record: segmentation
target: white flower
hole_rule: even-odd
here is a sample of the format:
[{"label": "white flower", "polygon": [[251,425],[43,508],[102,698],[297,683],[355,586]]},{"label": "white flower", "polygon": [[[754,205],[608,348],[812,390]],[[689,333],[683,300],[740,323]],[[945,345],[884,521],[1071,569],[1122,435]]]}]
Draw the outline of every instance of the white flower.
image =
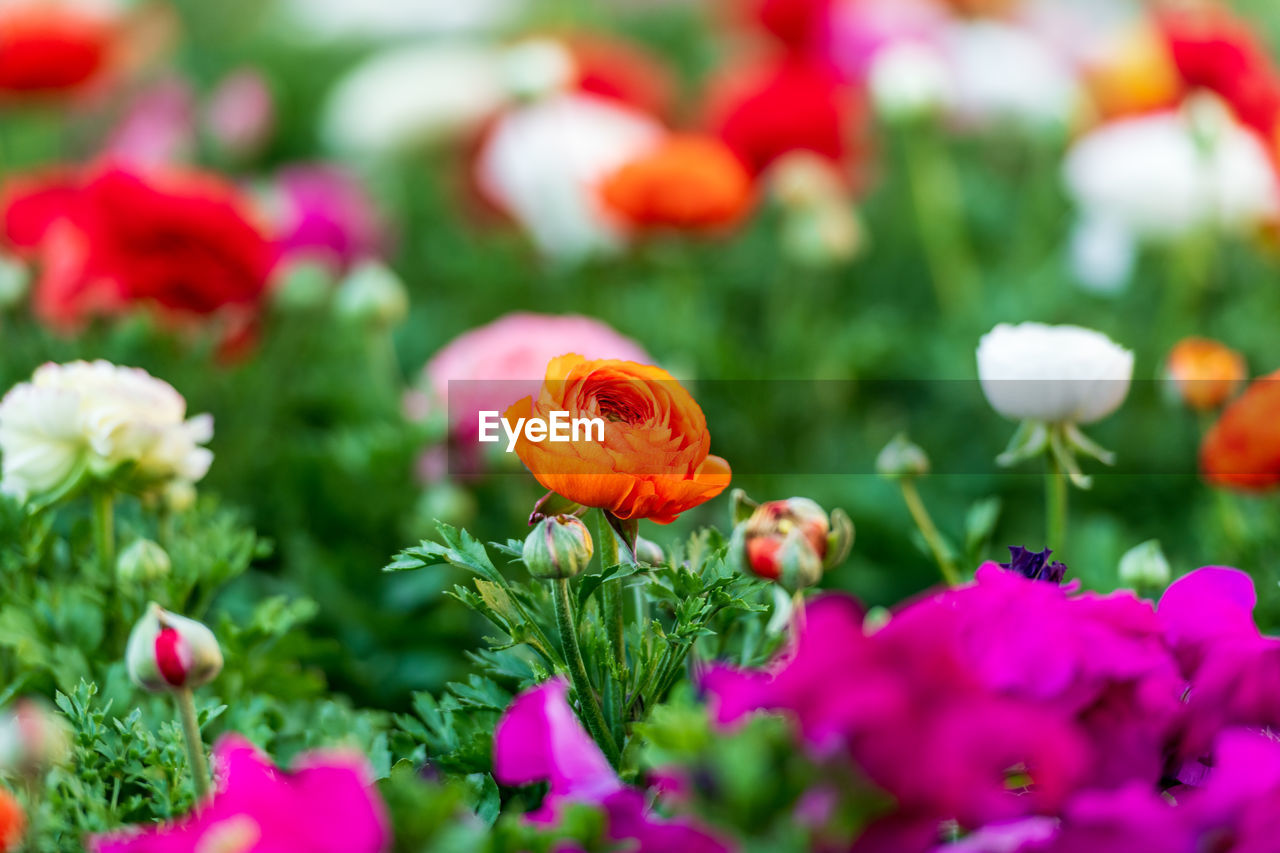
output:
[{"label": "white flower", "polygon": [[485,194],[522,225],[545,255],[569,260],[620,247],[623,234],[598,197],[598,184],[606,175],[649,148],[663,135],[662,127],[650,117],[622,105],[589,95],[563,94],[514,109],[500,118],[485,142],[476,163],[478,185]]},{"label": "white flower", "polygon": [[470,128],[500,108],[507,98],[506,70],[502,52],[488,47],[453,44],[404,47],[376,54],[343,77],[329,95],[323,111],[322,134],[329,146],[341,151],[365,154],[385,154],[430,141]]},{"label": "white flower", "polygon": [[977,350],[978,373],[983,391],[989,402],[1001,415],[1014,420],[1028,420],[1056,424],[1088,424],[1104,418],[1118,408],[1127,395],[1133,371],[1133,354],[1099,332],[1071,325],[1052,326],[1038,323],[1023,323],[1018,325],[1001,324],[982,337]]},{"label": "white flower", "polygon": [[973,23],[957,23],[947,29],[943,41],[952,76],[948,89],[950,113],[962,122],[980,124],[1011,120],[1033,125],[1066,126],[1081,96],[1079,77],[1068,62],[1043,41],[1025,29],[992,21]]},{"label": "white flower", "polygon": [[128,463],[130,485],[144,489],[177,482],[194,483],[204,476],[212,462],[212,453],[199,445],[212,439],[212,418],[207,414],[185,420],[186,402],[173,387],[140,369],[120,367],[103,361],[45,364],[36,370],[31,381],[17,385],[0,402],[0,451],[3,455],[3,491],[24,498],[55,496],[75,486],[83,476],[108,477]]},{"label": "white flower", "polygon": [[1126,227],[1138,239],[1171,240],[1205,227],[1239,230],[1272,217],[1279,211],[1276,174],[1262,142],[1223,111],[1195,114],[1168,112],[1112,121],[1077,141],[1064,162],[1065,187],[1085,218],[1107,221]]},{"label": "white flower", "polygon": [[945,58],[934,48],[922,42],[903,40],[892,44],[876,52],[871,65],[868,82],[871,94],[878,111],[886,116],[907,118],[927,114],[939,109],[950,94],[950,73]]},{"label": "white flower", "polygon": [[384,0],[285,0],[282,8],[288,22],[286,31],[323,39],[365,40],[370,39],[394,40],[444,34],[490,30],[507,25],[525,10],[528,0]]}]

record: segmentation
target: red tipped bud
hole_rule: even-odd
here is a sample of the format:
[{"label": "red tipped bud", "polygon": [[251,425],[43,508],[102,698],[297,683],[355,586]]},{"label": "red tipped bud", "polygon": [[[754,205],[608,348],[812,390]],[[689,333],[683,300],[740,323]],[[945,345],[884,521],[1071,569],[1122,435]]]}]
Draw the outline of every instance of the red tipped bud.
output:
[{"label": "red tipped bud", "polygon": [[221,671],[223,660],[221,650],[212,632],[203,624],[167,611],[153,603],[135,626],[129,638],[126,659],[129,676],[135,684],[153,692],[196,688],[209,682]]}]

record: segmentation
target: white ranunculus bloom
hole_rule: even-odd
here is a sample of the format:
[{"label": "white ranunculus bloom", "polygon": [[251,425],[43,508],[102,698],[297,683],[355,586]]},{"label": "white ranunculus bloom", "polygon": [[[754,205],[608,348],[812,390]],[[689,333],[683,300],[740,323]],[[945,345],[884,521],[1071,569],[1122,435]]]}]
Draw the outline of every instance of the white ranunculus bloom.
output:
[{"label": "white ranunculus bloom", "polygon": [[1246,228],[1278,214],[1277,179],[1267,151],[1261,141],[1223,112],[1200,123],[1183,112],[1166,112],[1109,122],[1079,140],[1068,154],[1064,163],[1065,186],[1084,217],[1107,220],[1125,226],[1139,239],[1170,240],[1207,227],[1235,230]]},{"label": "white ranunculus bloom", "polygon": [[651,117],[617,103],[590,95],[563,94],[513,109],[498,120],[485,142],[475,164],[477,183],[486,196],[520,223],[545,255],[560,259],[574,259],[620,247],[623,234],[598,197],[598,184],[608,174],[655,144],[664,131]]},{"label": "white ranunculus bloom", "polygon": [[1080,99],[1082,91],[1078,72],[1048,44],[1029,31],[1016,26],[991,21],[954,23],[944,32],[943,45],[952,75],[948,92],[948,111],[961,122],[983,125],[1000,121],[1013,121],[1036,126],[1066,126]]},{"label": "white ranunculus bloom", "polygon": [[950,95],[950,72],[944,56],[935,48],[923,42],[904,40],[891,44],[875,53],[869,73],[869,89],[877,109],[881,114],[891,117],[912,117],[930,113],[940,108]]},{"label": "white ranunculus bloom", "polygon": [[14,387],[0,402],[0,451],[3,455],[3,491],[25,498],[54,495],[73,485],[82,476],[107,476],[126,464],[131,464],[131,484],[145,489],[175,482],[194,483],[206,474],[213,454],[201,445],[212,439],[212,419],[208,414],[186,419],[186,400],[170,385],[137,368],[120,367],[101,361],[42,365],[29,381]]},{"label": "white ranunculus bloom", "polygon": [[1133,354],[1099,332],[1071,325],[1052,326],[1039,323],[1023,323],[1018,325],[1001,324],[982,337],[977,350],[978,373],[983,391],[989,402],[1001,415],[1014,420],[1027,420],[1056,424],[1088,424],[1102,419],[1117,409],[1127,395],[1133,371]]},{"label": "white ranunculus bloom", "polygon": [[330,93],[323,111],[322,135],[329,146],[340,151],[364,154],[383,154],[451,135],[476,125],[502,106],[508,97],[504,52],[494,48],[461,44],[428,44],[398,48],[377,54],[348,72]]}]

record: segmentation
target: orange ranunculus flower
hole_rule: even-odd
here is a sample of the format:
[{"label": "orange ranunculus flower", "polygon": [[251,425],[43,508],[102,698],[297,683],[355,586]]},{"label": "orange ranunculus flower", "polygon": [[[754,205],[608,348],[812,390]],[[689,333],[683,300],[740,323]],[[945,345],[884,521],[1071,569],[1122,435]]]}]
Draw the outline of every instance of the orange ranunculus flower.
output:
[{"label": "orange ranunculus flower", "polygon": [[553,359],[548,366],[542,388],[536,397],[526,397],[509,408],[503,416],[513,429],[520,418],[538,418],[549,423],[553,412],[565,412],[569,418],[600,418],[604,421],[603,442],[584,430],[576,442],[530,441],[522,429],[515,451],[542,486],[584,506],[602,508],[622,519],[649,519],[662,524],[673,522],[681,513],[720,494],[729,485],[731,474],[726,460],[709,454],[710,438],[703,412],[693,398],[669,373],[657,367],[612,359],[588,360],[574,353]]},{"label": "orange ranunculus flower", "polygon": [[0,853],[6,853],[17,849],[25,830],[26,822],[25,816],[19,804],[5,789],[0,788]]},{"label": "orange ranunculus flower", "polygon": [[1249,491],[1262,491],[1280,484],[1280,370],[1256,381],[1237,399],[1224,410],[1220,418],[1204,437],[1200,453],[1200,464],[1204,476],[1211,484]]},{"label": "orange ranunculus flower", "polygon": [[1189,407],[1202,411],[1215,409],[1223,405],[1238,389],[1247,377],[1246,362],[1241,354],[1217,341],[1199,337],[1189,337],[1179,342],[1170,352],[1165,369],[1166,378],[1172,382],[1181,400]]},{"label": "orange ranunculus flower", "polygon": [[625,164],[607,177],[601,186],[601,194],[606,206],[632,225],[686,228],[704,228],[728,224],[740,220],[752,202],[752,179],[745,166],[727,145],[713,137],[696,135],[672,135],[657,148]]}]

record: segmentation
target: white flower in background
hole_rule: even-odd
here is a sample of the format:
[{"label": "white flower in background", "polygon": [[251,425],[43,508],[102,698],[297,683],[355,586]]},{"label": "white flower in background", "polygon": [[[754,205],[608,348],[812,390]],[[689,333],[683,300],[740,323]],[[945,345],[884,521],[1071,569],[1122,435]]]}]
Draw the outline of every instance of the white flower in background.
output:
[{"label": "white flower in background", "polygon": [[1069,247],[1071,265],[1077,282],[1086,289],[1096,294],[1105,295],[1115,294],[1125,290],[1137,261],[1137,246],[1130,233],[1125,227],[1112,220],[1099,217],[1091,217],[1079,220],[1071,231]]},{"label": "white flower in background", "polygon": [[329,146],[340,151],[362,154],[383,154],[445,137],[475,126],[497,110],[507,101],[507,83],[502,51],[482,46],[454,44],[409,46],[377,54],[343,76],[330,93],[323,111],[322,135]]},{"label": "white flower in background", "polygon": [[495,30],[510,23],[524,13],[528,0],[283,0],[282,9],[289,23],[285,31],[325,40],[395,40],[433,35]]},{"label": "white flower in background", "polygon": [[950,90],[950,74],[945,57],[934,47],[924,42],[904,40],[894,43],[876,52],[871,65],[868,82],[873,101],[880,113],[891,118],[910,118],[935,112],[948,99]]},{"label": "white flower in background", "polygon": [[120,367],[103,361],[45,364],[36,370],[31,380],[15,386],[0,402],[0,452],[3,456],[3,491],[24,499],[55,497],[75,487],[84,476],[108,477],[127,464],[130,485],[146,489],[180,483],[191,484],[203,478],[211,463],[212,453],[200,445],[212,439],[213,423],[209,414],[186,419],[186,401],[173,387],[138,368]]},{"label": "white flower in background", "polygon": [[1012,25],[989,21],[956,23],[948,27],[942,37],[942,47],[951,71],[948,109],[956,119],[967,124],[984,125],[1001,121],[1012,121],[1039,126],[1066,126],[1082,97],[1082,90],[1078,74],[1072,66],[1048,44],[1029,31]]},{"label": "white flower in background", "polygon": [[1080,139],[1068,153],[1064,163],[1065,187],[1084,217],[1109,220],[1127,228],[1137,239],[1173,240],[1201,228],[1243,229],[1277,215],[1277,178],[1265,147],[1255,135],[1241,127],[1225,111],[1201,112],[1194,118],[1186,112],[1166,112],[1109,122]]},{"label": "white flower in background", "polygon": [[619,104],[589,95],[562,94],[514,109],[500,117],[485,141],[475,164],[477,184],[487,197],[521,224],[545,255],[568,260],[618,248],[624,242],[621,229],[604,208],[597,194],[598,184],[605,176],[655,144],[664,134],[660,124],[648,116]]},{"label": "white flower in background", "polygon": [[1128,394],[1134,364],[1133,353],[1115,343],[1102,333],[1077,326],[1024,323],[1018,325],[1000,324],[981,338],[977,351],[977,364],[982,390],[993,408],[1006,418],[1056,424],[1087,424],[1100,420],[1116,410]]}]

